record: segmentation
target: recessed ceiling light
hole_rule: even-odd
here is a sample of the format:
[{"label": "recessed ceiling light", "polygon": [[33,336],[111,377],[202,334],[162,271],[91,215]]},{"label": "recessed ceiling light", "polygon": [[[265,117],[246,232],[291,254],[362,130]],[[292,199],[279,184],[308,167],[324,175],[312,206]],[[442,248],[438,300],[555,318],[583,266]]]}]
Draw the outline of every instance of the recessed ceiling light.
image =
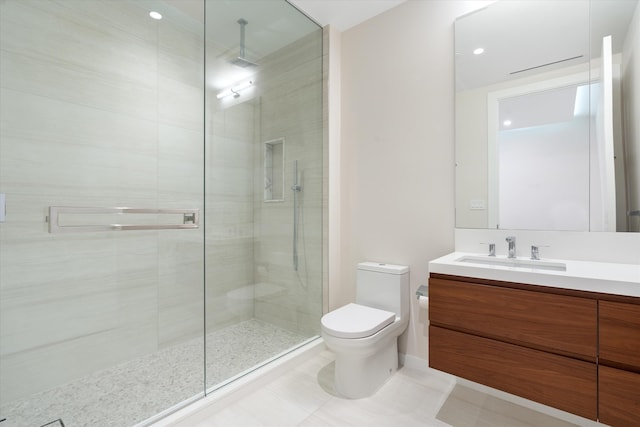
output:
[{"label": "recessed ceiling light", "polygon": [[483,53],[484,53],[484,48],[477,48],[472,52],[476,55],[479,55]]},{"label": "recessed ceiling light", "polygon": [[150,11],[149,14],[150,17],[156,20],[161,20],[163,15],[156,11]]},{"label": "recessed ceiling light", "polygon": [[503,123],[504,126],[506,127],[511,126],[512,123],[511,120],[505,120]]}]

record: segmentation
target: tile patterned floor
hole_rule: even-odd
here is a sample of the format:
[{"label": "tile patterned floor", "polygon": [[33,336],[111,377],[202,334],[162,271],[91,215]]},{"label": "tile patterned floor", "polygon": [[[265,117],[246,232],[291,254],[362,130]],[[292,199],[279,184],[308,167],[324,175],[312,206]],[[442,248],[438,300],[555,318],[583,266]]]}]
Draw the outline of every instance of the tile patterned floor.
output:
[{"label": "tile patterned floor", "polygon": [[[174,405],[203,391],[203,338],[191,340],[95,373],[51,390],[44,391],[25,399],[0,408],[2,415],[8,420],[1,423],[0,427],[38,427],[61,418],[66,427],[126,427],[142,421]],[[304,337],[255,319],[245,321],[211,333],[207,335],[207,386],[212,386],[304,341]]]},{"label": "tile patterned floor", "polygon": [[[535,405],[522,406],[462,385],[450,376],[430,370],[420,370],[403,367],[376,393],[369,398],[353,400],[339,398],[333,389],[334,357],[330,351],[324,350],[315,356],[287,367],[283,375],[254,389],[234,395],[223,404],[169,424],[173,427],[347,427],[373,426],[378,427],[593,427],[603,425],[571,416],[555,417],[533,409]],[[124,406],[109,418],[95,418],[96,412],[77,415],[65,421],[65,427],[89,426],[94,427],[113,426],[124,427],[132,425],[129,418],[119,418],[132,406],[145,407],[145,401],[134,399],[125,404],[123,400],[116,401]],[[2,427],[36,427],[41,425],[25,419],[16,424],[2,423]],[[115,410],[111,402],[102,402],[106,412]],[[270,327],[261,323],[257,330]],[[268,345],[269,340],[263,338],[262,345]]]},{"label": "tile patterned floor", "polygon": [[334,355],[326,349],[317,356],[300,364],[281,377],[204,417],[202,414],[174,423],[174,427],[294,427],[344,427],[353,426],[426,427],[591,427],[598,424],[586,420],[570,422],[498,398],[458,384],[453,377],[433,371],[424,371],[403,367],[373,396],[365,399],[349,400],[337,397],[333,389]]}]

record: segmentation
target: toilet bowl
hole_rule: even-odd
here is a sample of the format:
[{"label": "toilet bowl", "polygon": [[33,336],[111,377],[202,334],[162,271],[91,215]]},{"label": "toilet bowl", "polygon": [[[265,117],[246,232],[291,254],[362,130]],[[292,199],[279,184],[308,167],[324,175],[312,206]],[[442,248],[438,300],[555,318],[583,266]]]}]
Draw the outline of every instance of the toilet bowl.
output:
[{"label": "toilet bowl", "polygon": [[321,320],[322,326],[322,336],[328,348],[335,353],[335,390],[340,396],[353,399],[370,396],[391,377],[398,367],[397,337],[407,328],[409,313],[409,269],[405,266],[368,262],[358,264],[356,303],[350,303],[324,315]]}]

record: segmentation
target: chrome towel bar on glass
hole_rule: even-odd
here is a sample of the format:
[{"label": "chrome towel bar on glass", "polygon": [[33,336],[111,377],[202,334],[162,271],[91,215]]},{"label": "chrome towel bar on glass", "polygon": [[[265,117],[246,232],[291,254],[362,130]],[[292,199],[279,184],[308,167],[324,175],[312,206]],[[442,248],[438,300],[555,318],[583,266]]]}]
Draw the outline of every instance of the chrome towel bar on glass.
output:
[{"label": "chrome towel bar on glass", "polygon": [[[47,219],[49,226],[49,233],[85,232],[108,231],[160,230],[173,229],[195,229],[199,228],[199,209],[151,209],[120,207],[108,207],[104,208],[92,207],[72,207],[50,206]],[[182,223],[166,224],[116,224],[86,225],[82,224],[72,225],[61,225],[60,220],[60,214],[90,215],[95,214],[107,215],[112,214],[165,214],[182,215]]]}]

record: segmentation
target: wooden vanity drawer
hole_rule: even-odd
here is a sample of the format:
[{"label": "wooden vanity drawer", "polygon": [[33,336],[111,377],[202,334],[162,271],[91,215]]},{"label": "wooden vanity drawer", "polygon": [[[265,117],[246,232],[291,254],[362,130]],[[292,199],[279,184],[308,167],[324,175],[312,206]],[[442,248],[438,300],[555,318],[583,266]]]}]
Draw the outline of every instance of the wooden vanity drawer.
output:
[{"label": "wooden vanity drawer", "polygon": [[599,382],[599,414],[600,422],[612,426],[640,426],[640,374],[617,369],[600,365],[598,374]]},{"label": "wooden vanity drawer", "polygon": [[599,329],[600,363],[608,365],[621,367],[640,372],[640,305],[600,300],[599,305]]},{"label": "wooden vanity drawer", "polygon": [[550,294],[540,292],[435,278],[429,279],[429,317],[432,324],[503,341],[595,362],[597,345],[597,300],[564,295]]},{"label": "wooden vanity drawer", "polygon": [[467,379],[588,418],[595,420],[597,416],[597,369],[595,364],[558,355],[446,329],[435,326],[429,326],[430,341],[429,356],[430,367]]}]

